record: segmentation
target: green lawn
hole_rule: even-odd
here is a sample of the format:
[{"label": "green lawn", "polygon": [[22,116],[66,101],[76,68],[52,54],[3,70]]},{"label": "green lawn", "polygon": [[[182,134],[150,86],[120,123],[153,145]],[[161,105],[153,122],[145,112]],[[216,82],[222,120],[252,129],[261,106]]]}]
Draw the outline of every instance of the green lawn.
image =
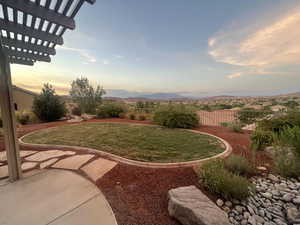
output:
[{"label": "green lawn", "polygon": [[130,159],[149,162],[180,162],[201,159],[215,155],[224,151],[225,148],[221,142],[215,138],[205,135],[195,133],[185,130],[164,128],[156,126],[150,126],[129,124],[109,123],[82,123],[84,124],[69,125],[52,128],[44,130],[26,137],[24,141],[29,143],[46,144],[67,145],[87,147],[96,149],[111,153]]}]

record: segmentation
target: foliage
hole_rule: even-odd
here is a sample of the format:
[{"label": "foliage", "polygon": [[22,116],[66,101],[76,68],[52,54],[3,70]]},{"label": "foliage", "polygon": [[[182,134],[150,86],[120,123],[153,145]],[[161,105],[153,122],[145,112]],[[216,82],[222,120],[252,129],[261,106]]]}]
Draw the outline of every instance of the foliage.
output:
[{"label": "foliage", "polygon": [[219,124],[223,127],[229,127],[230,125],[230,123],[228,122],[222,122]]},{"label": "foliage", "polygon": [[136,117],[134,113],[129,113],[129,119],[131,120],[135,120],[136,118]]},{"label": "foliage", "polygon": [[251,144],[251,148],[254,150],[262,150],[266,147],[272,145],[274,139],[273,136],[273,132],[269,131],[265,131],[260,129],[257,129],[252,133],[251,138],[252,143]]},{"label": "foliage", "polygon": [[55,89],[49,84],[44,84],[44,86],[40,95],[36,97],[35,98],[33,102],[33,111],[38,118],[42,121],[46,121],[49,122],[57,120],[64,116],[65,116],[67,110],[66,109],[65,103],[61,101],[61,99],[57,94],[56,96]]},{"label": "foliage", "polygon": [[199,124],[199,119],[197,114],[193,111],[189,109],[188,109],[183,105],[170,105],[162,107],[161,107],[154,113],[154,117],[153,118],[154,122],[160,125],[165,126],[169,128],[193,128],[198,126]]},{"label": "foliage", "polygon": [[299,103],[298,102],[293,100],[289,100],[289,101],[283,104],[285,106],[289,108],[293,108],[291,109],[298,107],[299,105]]},{"label": "foliage", "polygon": [[82,115],[82,111],[80,107],[78,106],[77,106],[73,108],[72,109],[71,111],[72,115],[81,116]]},{"label": "foliage", "polygon": [[99,85],[95,88],[90,84],[88,79],[83,77],[79,78],[78,78],[72,82],[71,86],[70,95],[72,98],[74,102],[76,102],[84,113],[94,114],[96,112],[96,108],[102,103],[102,97],[105,93],[105,90],[100,86]]},{"label": "foliage", "polygon": [[139,114],[138,116],[138,120],[142,121],[146,120],[146,116],[143,114]]},{"label": "foliage", "polygon": [[236,155],[232,155],[226,159],[225,164],[226,169],[227,169],[231,172],[240,175],[251,175],[254,173],[254,169],[253,167],[246,158],[241,156]]},{"label": "foliage", "polygon": [[1,115],[0,116],[0,128],[3,127],[3,123]]},{"label": "foliage", "polygon": [[16,112],[16,116],[17,122],[18,122],[23,125],[29,124],[30,123],[34,123],[38,122],[38,119],[35,114],[29,111],[23,110],[25,111],[18,111]]},{"label": "foliage", "polygon": [[230,171],[226,170],[225,166],[223,161],[219,160],[214,160],[204,164],[199,170],[200,177],[203,179],[204,184],[210,192],[217,194],[226,199],[244,199],[248,197],[250,193],[249,192],[249,188],[251,189],[253,187],[249,181],[245,178],[230,172]]},{"label": "foliage", "polygon": [[289,148],[294,152],[295,156],[299,158],[300,160],[300,126],[297,126],[293,127],[287,127],[282,130],[276,137],[276,141],[282,146]]},{"label": "foliage", "polygon": [[234,132],[238,133],[242,133],[243,132],[242,128],[242,124],[238,122],[234,122],[229,125],[229,126],[232,130]]},{"label": "foliage", "polygon": [[300,111],[289,111],[285,114],[271,119],[265,119],[261,121],[258,122],[258,128],[262,130],[274,132],[278,134],[279,133],[287,127],[289,127],[300,126]]},{"label": "foliage", "polygon": [[117,118],[119,117],[121,113],[125,113],[127,109],[126,109],[125,105],[115,102],[111,102],[113,103],[107,103],[102,105],[98,107],[97,112],[97,117],[100,118]]},{"label": "foliage", "polygon": [[274,170],[279,174],[284,177],[292,177],[296,178],[299,176],[300,172],[300,161],[299,157],[295,157],[295,156],[288,148],[284,147],[281,146],[281,147],[274,148],[276,149],[276,151],[274,159]]},{"label": "foliage", "polygon": [[256,109],[246,108],[241,110],[237,113],[237,119],[242,123],[247,124],[251,124],[255,122],[259,119],[264,117],[270,113],[269,111],[255,110]]}]

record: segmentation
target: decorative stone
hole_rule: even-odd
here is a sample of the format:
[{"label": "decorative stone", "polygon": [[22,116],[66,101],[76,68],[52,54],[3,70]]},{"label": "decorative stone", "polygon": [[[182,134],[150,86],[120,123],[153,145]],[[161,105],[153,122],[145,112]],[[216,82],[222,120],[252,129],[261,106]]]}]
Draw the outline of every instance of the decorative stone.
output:
[{"label": "decorative stone", "polygon": [[58,157],[66,155],[74,155],[75,153],[76,152],[69,151],[51,150],[47,151],[42,151],[35,154],[31,156],[27,157],[26,156],[26,160],[33,161],[43,161],[47,160],[51,158]]},{"label": "decorative stone", "polygon": [[293,199],[293,203],[297,205],[300,205],[300,196],[297,197]]},{"label": "decorative stone", "polygon": [[267,171],[267,168],[262,166],[258,166],[260,167],[257,167],[257,170],[264,172]]},{"label": "decorative stone", "polygon": [[261,193],[262,196],[268,199],[271,199],[272,198],[272,194],[268,192],[264,193]]},{"label": "decorative stone", "polygon": [[113,161],[100,158],[98,159],[93,161],[87,165],[82,168],[82,169],[94,182],[101,178],[102,177],[108,172],[112,169],[117,165],[117,163]]},{"label": "decorative stone", "polygon": [[288,193],[284,195],[283,194],[282,200],[284,200],[286,202],[291,202],[292,200],[295,196],[293,194],[289,193]]},{"label": "decorative stone", "polygon": [[227,202],[226,200],[225,205],[230,208],[232,207],[232,202],[228,201]]},{"label": "decorative stone", "polygon": [[58,161],[58,159],[56,158],[52,158],[54,159],[51,159],[40,164],[40,168],[43,169],[54,163]]},{"label": "decorative stone", "polygon": [[274,182],[278,182],[279,180],[277,177],[272,174],[270,174],[268,175],[268,179],[269,179]]},{"label": "decorative stone", "polygon": [[222,207],[224,205],[224,201],[220,199],[219,198],[216,202],[216,204],[220,207]]},{"label": "decorative stone", "polygon": [[300,211],[296,208],[288,208],[287,211],[287,217],[288,221],[292,224],[300,224]]},{"label": "decorative stone", "polygon": [[194,186],[187,186],[174,189],[171,189],[168,193],[169,200],[168,209],[170,216],[174,217],[184,225],[228,225],[230,224],[226,215],[223,211],[219,208],[206,196],[198,189]]},{"label": "decorative stone", "polygon": [[59,161],[53,165],[51,166],[54,168],[58,168],[67,169],[76,170],[78,169],[89,160],[93,157],[94,157],[94,155],[88,154],[84,155],[78,155],[74,156],[64,159],[63,159]]}]

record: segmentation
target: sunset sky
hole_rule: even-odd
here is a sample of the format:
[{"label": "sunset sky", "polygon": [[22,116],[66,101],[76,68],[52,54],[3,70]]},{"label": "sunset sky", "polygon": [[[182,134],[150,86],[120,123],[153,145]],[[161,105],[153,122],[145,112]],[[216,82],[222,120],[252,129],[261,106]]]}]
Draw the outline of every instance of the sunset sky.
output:
[{"label": "sunset sky", "polygon": [[232,0],[228,1],[212,0],[125,0],[97,0],[96,5],[85,4],[76,18],[76,30],[67,32],[64,37],[64,45],[57,48],[57,54],[53,57],[51,63],[36,63],[34,67],[16,65],[12,65],[12,75],[14,84],[24,88],[39,92],[42,84],[48,82],[52,84],[60,94],[66,94],[70,86],[70,82],[77,77],[86,75],[93,84],[100,84],[106,89],[119,89],[134,92],[173,92],[188,96],[235,95],[268,95],[300,91],[300,0]]}]

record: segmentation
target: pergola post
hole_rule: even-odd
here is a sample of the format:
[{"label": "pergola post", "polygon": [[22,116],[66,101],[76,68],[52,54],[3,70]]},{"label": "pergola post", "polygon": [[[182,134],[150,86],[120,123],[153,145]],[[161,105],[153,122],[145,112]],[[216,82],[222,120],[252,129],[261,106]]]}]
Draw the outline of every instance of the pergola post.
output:
[{"label": "pergola post", "polygon": [[11,182],[18,180],[22,177],[22,173],[20,165],[20,160],[19,147],[16,132],[16,124],[14,108],[12,92],[12,86],[10,69],[10,65],[4,48],[1,43],[0,52],[0,101],[1,115],[3,122],[3,126],[5,141],[5,146],[7,158],[9,178]]}]

